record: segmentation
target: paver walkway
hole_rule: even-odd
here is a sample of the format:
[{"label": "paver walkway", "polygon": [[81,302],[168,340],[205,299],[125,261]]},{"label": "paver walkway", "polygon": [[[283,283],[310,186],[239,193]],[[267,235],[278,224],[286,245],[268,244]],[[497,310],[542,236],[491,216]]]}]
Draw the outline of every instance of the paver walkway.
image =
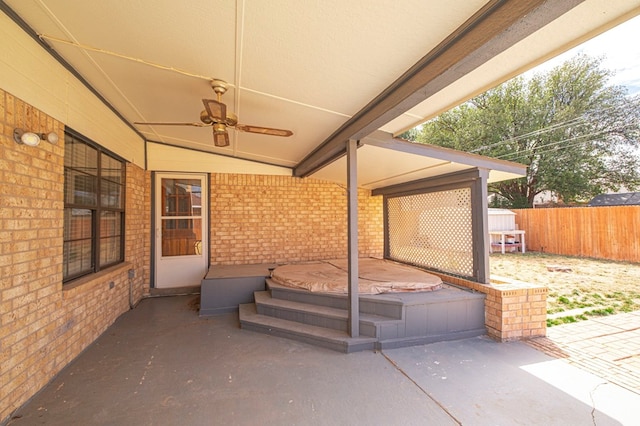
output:
[{"label": "paver walkway", "polygon": [[580,322],[551,327],[547,329],[547,337],[533,339],[527,342],[531,346],[540,350],[553,357],[561,358],[578,367],[636,393],[640,395],[640,310],[634,312],[595,318]]}]

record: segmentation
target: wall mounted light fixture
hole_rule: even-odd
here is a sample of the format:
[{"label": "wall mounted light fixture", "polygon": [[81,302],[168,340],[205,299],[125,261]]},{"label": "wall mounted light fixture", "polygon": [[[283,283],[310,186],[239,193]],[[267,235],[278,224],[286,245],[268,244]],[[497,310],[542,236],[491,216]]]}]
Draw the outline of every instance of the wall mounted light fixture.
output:
[{"label": "wall mounted light fixture", "polygon": [[20,128],[14,128],[14,141],[19,144],[22,144],[30,146],[38,146],[41,140],[46,140],[52,144],[56,144],[59,140],[58,135],[54,132],[44,133],[26,132]]}]

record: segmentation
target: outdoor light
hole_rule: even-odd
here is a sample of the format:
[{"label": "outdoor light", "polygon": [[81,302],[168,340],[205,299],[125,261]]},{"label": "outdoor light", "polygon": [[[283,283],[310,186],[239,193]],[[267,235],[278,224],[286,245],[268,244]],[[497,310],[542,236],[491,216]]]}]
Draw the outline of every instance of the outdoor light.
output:
[{"label": "outdoor light", "polygon": [[46,134],[46,139],[49,143],[53,144],[57,144],[59,138],[56,132],[48,132],[50,133]]},{"label": "outdoor light", "polygon": [[23,129],[17,128],[14,131],[14,139],[16,143],[31,146],[36,146],[40,143],[41,137],[35,133],[31,132],[24,132]]},{"label": "outdoor light", "polygon": [[41,140],[46,140],[52,144],[56,144],[59,139],[58,135],[54,132],[44,133],[26,132],[20,128],[14,128],[14,141],[19,144],[22,144],[30,146],[38,146]]}]

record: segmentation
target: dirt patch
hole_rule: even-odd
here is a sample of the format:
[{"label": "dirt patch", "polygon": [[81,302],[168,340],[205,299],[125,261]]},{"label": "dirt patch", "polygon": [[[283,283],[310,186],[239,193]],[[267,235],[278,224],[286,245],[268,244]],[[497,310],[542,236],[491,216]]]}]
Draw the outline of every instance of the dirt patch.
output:
[{"label": "dirt patch", "polygon": [[188,303],[188,309],[191,311],[199,312],[200,310],[200,296],[198,295],[190,300]]},{"label": "dirt patch", "polygon": [[495,253],[490,256],[490,266],[491,274],[547,286],[549,290],[547,308],[549,316],[548,326],[586,319],[590,316],[611,314],[640,310],[640,263],[619,262],[569,257],[531,252],[524,254],[517,253],[503,254]]}]

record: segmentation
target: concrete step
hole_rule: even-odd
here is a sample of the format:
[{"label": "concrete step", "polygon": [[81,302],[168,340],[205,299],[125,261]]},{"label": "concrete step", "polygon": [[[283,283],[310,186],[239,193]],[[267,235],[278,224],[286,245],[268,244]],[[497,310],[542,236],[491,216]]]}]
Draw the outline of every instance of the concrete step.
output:
[{"label": "concrete step", "polygon": [[241,328],[245,329],[287,338],[311,344],[340,352],[348,353],[366,350],[374,350],[377,339],[374,337],[362,337],[352,338],[344,331],[326,328],[263,315],[258,313],[255,304],[239,304],[239,315]]},{"label": "concrete step", "polygon": [[[348,311],[344,309],[339,309],[321,305],[316,305],[288,300],[273,298],[269,291],[254,292],[254,297],[257,310],[259,314],[321,327],[344,331],[348,332]],[[360,335],[374,337],[380,337],[380,333],[381,327],[393,324],[399,324],[403,321],[397,319],[376,315],[360,313],[359,318]]]}]

